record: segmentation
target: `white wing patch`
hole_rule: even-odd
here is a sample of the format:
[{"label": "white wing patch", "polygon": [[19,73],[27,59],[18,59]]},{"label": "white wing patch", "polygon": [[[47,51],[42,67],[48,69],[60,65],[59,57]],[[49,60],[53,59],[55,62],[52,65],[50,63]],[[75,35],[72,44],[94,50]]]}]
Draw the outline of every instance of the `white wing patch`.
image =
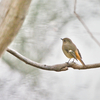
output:
[{"label": "white wing patch", "polygon": [[71,50],[69,50],[69,52],[74,52]]},{"label": "white wing patch", "polygon": [[75,53],[71,50],[68,51],[73,57],[74,58],[77,60]]}]

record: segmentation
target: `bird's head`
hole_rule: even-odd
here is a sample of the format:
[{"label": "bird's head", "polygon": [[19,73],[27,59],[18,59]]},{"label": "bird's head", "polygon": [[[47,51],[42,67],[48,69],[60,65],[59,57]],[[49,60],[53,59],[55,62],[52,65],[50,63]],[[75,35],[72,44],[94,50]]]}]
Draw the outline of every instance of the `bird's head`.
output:
[{"label": "bird's head", "polygon": [[62,38],[60,39],[64,42],[62,43],[72,43],[71,39],[67,38]]}]

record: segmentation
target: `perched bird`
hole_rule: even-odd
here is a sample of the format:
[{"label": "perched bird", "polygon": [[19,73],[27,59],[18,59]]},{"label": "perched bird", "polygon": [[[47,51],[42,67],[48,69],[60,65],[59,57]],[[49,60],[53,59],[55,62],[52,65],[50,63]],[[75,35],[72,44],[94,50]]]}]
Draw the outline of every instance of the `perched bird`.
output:
[{"label": "perched bird", "polygon": [[86,66],[84,62],[82,60],[81,54],[80,53],[76,46],[71,40],[72,39],[66,38],[61,39],[63,38],[60,39],[63,41],[62,49],[64,53],[66,56],[67,58],[68,56],[69,60],[68,63],[72,57],[73,58],[80,61],[84,67],[85,66]]}]

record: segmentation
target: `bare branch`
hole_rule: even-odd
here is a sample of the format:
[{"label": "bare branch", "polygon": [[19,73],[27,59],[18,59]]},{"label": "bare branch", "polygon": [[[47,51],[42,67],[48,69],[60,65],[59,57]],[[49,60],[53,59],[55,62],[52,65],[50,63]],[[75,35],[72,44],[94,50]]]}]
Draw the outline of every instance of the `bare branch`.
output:
[{"label": "bare branch", "polygon": [[51,65],[47,65],[38,63],[27,58],[16,51],[12,49],[8,48],[7,51],[19,59],[27,64],[28,64],[37,68],[38,68],[51,71],[64,71],[68,70],[68,66],[69,67],[76,69],[84,69],[96,68],[100,67],[100,63],[96,64],[92,64],[86,65],[86,68],[84,68],[84,66],[83,65],[79,65],[75,63],[71,62],[72,63],[66,63]]},{"label": "bare branch", "polygon": [[100,45],[99,41],[95,38],[86,25],[80,17],[76,12],[76,4],[77,0],[75,0],[74,7],[74,13],[75,15],[82,24],[87,31],[95,42],[100,46]]}]

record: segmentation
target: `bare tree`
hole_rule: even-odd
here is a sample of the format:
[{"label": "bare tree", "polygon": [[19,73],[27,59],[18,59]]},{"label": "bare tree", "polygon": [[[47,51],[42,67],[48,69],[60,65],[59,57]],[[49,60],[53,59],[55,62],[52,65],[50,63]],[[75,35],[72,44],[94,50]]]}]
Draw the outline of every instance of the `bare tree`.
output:
[{"label": "bare tree", "polygon": [[74,13],[77,18],[81,23],[84,27],[91,37],[98,45],[99,47],[100,45],[100,44],[98,40],[94,37],[92,33],[89,29],[81,18],[76,12],[76,6],[77,0],[75,0],[74,7]]},{"label": "bare tree", "polygon": [[1,56],[8,46],[13,40],[14,38],[17,34],[24,20],[28,9],[30,4],[31,0],[2,0],[0,4],[0,56]]},{"label": "bare tree", "polygon": [[[71,67],[75,69],[84,69],[95,68],[100,67],[100,63],[96,64],[92,64],[86,65],[86,68],[84,68],[84,66],[76,64],[77,63],[70,62],[72,63],[67,63],[59,64],[51,65],[41,64],[31,60],[23,56],[16,51],[12,49],[6,47],[11,43],[18,32],[25,18],[26,13],[28,8],[31,1],[32,0],[18,0],[14,1],[8,0],[10,1],[4,0],[1,3],[2,6],[0,6],[1,7],[0,10],[1,10],[0,12],[5,12],[1,14],[0,23],[1,27],[0,28],[0,57],[2,54],[6,49],[7,48],[7,51],[19,59],[27,64],[31,65],[38,68],[46,70],[61,71],[69,70],[68,69],[68,67]],[[74,12],[77,17],[81,22],[80,18],[81,17],[78,17],[78,15],[75,10],[76,8],[76,1],[75,3]],[[82,23],[85,28],[85,25],[82,20],[81,24]]]}]

